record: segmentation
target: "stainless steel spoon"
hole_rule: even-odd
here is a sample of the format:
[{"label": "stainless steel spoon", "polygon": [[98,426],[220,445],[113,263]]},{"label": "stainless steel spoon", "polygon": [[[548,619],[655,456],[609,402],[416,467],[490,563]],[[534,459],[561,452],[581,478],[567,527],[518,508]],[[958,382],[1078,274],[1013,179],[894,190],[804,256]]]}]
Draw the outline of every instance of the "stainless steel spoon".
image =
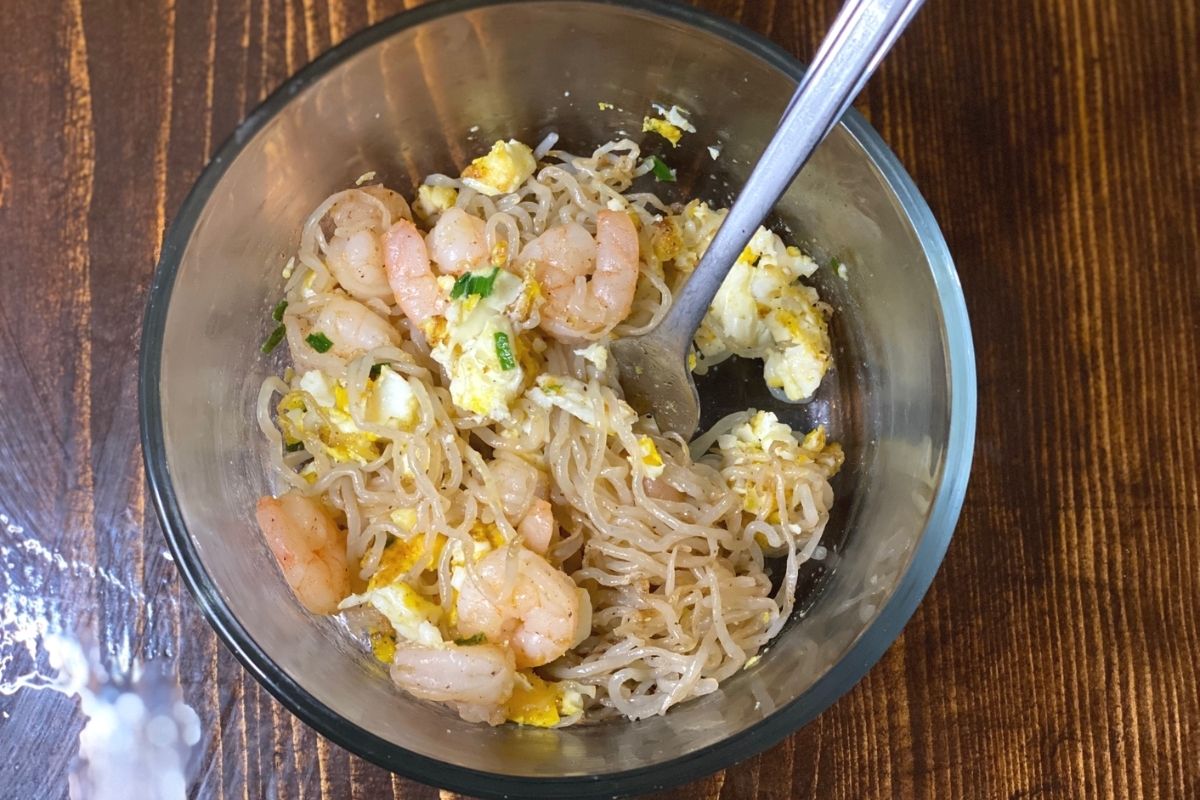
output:
[{"label": "stainless steel spoon", "polygon": [[640,414],[652,413],[661,429],[692,438],[700,419],[700,400],[686,360],[692,340],[719,287],[755,231],[790,185],[819,142],[832,130],[924,0],[849,0],[842,8],[783,115],[779,125],[706,252],[659,325],[644,335],[615,340],[610,350],[616,359],[626,399]]}]

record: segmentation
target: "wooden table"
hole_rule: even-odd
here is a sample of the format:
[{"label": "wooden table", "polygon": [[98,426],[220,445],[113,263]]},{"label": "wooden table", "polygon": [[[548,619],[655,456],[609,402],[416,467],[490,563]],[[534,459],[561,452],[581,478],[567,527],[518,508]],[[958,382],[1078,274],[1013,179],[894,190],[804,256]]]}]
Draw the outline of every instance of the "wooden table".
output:
[{"label": "wooden table", "polygon": [[[1200,254],[1200,20],[1192,0],[1000,0],[990,4],[931,0],[859,104],[908,167],[940,221],[962,277],[975,332],[981,396],[975,469],[956,537],[931,591],[898,642],[860,685],[802,732],[758,757],[671,794],[678,797],[1200,797]],[[315,736],[246,676],[182,588],[146,499],[136,421],[135,360],[145,294],[166,224],[214,148],[258,101],[310,58],[402,4],[380,0],[155,1],[43,0],[6,3],[0,27],[0,559],[1,680],[6,686],[47,663],[38,618],[92,637],[107,662],[166,659],[205,731],[188,765],[197,797],[434,798],[439,791],[392,776]],[[26,688],[0,697],[0,796],[63,798],[82,720],[73,697]],[[703,4],[773,38],[801,57],[810,54],[836,4],[713,0]]]}]

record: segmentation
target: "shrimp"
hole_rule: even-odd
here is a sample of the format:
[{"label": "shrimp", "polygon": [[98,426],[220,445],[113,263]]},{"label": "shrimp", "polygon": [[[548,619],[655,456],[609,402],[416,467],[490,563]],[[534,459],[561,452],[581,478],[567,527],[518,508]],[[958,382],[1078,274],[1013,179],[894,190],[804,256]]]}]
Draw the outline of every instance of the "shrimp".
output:
[{"label": "shrimp", "polygon": [[504,514],[511,520],[518,520],[525,516],[535,498],[547,499],[549,495],[549,478],[546,473],[517,456],[507,453],[502,453],[489,463],[492,476],[496,485]]},{"label": "shrimp", "polygon": [[334,295],[323,304],[312,323],[312,330],[324,334],[332,344],[329,352],[346,359],[380,347],[399,344],[399,334],[388,322],[362,303],[346,298]]},{"label": "shrimp", "polygon": [[469,722],[487,722],[495,726],[505,720],[504,706],[512,695],[516,675],[513,654],[505,647],[487,644],[436,649],[404,643],[398,645],[390,671],[393,683],[418,698],[452,704],[463,719]]},{"label": "shrimp", "polygon": [[411,213],[403,197],[381,186],[372,186],[364,189],[350,190],[331,206],[327,217],[335,227],[326,247],[326,262],[334,278],[352,296],[359,300],[386,299],[392,295],[385,269],[381,236],[393,220],[411,219]]},{"label": "shrimp", "polygon": [[526,547],[541,555],[545,554],[554,536],[556,527],[551,504],[545,499],[537,498],[532,501],[530,508],[521,519],[517,526],[517,532],[521,535]]},{"label": "shrimp", "polygon": [[490,259],[486,235],[486,225],[484,221],[456,207],[451,207],[443,213],[426,238],[429,255],[442,274],[458,274],[488,264]]},{"label": "shrimp", "polygon": [[552,227],[527,245],[522,254],[522,260],[535,263],[537,278],[547,297],[541,311],[541,327],[551,336],[568,343],[600,339],[630,313],[637,283],[639,254],[637,232],[629,216],[622,212],[603,210],[597,214],[597,233],[594,240],[579,223],[568,223]]},{"label": "shrimp", "polygon": [[425,242],[420,232],[411,221],[401,220],[394,223],[384,236],[385,265],[389,284],[399,306],[409,320],[419,328],[436,315],[445,314],[446,303],[432,271]]},{"label": "shrimp", "polygon": [[523,538],[527,547],[539,554],[545,554],[556,530],[551,506],[548,501],[549,491],[549,478],[544,472],[517,457],[502,454],[491,462],[492,473],[498,486],[502,508],[508,519],[513,521],[518,532]]},{"label": "shrimp", "polygon": [[315,499],[289,491],[277,498],[263,496],[257,503],[256,516],[259,526],[287,581],[301,605],[313,614],[328,615],[335,613],[339,602],[350,593],[350,574],[345,553],[345,538],[323,505]]},{"label": "shrimp", "polygon": [[[289,347],[297,370],[319,369],[333,373],[341,372],[347,361],[362,353],[378,348],[399,343],[399,334],[390,322],[362,303],[337,294],[330,294],[319,300],[306,301],[302,309],[295,313],[290,308],[284,315]],[[309,338],[319,333],[329,340],[330,346],[324,353],[314,349]]]},{"label": "shrimp", "polygon": [[[517,668],[536,667],[557,659],[576,643],[580,610],[579,592],[572,579],[533,551],[519,545],[514,549],[501,549],[490,552],[475,565],[474,573],[463,582],[456,604],[459,630],[464,637],[482,633],[491,643],[507,643],[514,655]],[[515,564],[510,564],[509,558],[517,559]]]}]

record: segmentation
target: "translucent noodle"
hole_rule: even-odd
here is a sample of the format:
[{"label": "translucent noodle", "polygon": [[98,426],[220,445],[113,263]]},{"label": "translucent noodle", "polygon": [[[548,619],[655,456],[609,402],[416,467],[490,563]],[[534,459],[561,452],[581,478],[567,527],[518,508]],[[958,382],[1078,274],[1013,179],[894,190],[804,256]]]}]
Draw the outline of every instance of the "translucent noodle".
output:
[{"label": "translucent noodle", "polygon": [[[274,469],[287,489],[322,499],[346,534],[346,554],[360,580],[374,575],[390,541],[420,539],[422,555],[405,579],[449,616],[458,594],[455,573],[461,566],[472,581],[474,565],[457,563],[455,553],[474,552],[484,530],[515,552],[520,520],[509,513],[496,464],[503,458],[534,467],[547,481],[557,530],[546,557],[591,598],[591,627],[585,638],[563,656],[537,670],[543,678],[588,688],[582,713],[566,715],[564,723],[614,714],[637,719],[664,713],[675,704],[713,692],[777,634],[792,611],[799,567],[816,553],[834,500],[829,479],[840,463],[838,454],[815,449],[763,450],[738,461],[717,450],[717,443],[751,418],[749,411],[732,414],[690,443],[660,434],[650,421],[631,415],[615,376],[581,355],[582,345],[541,335],[534,358],[542,374],[579,383],[580,407],[568,409],[534,401],[533,376],[503,423],[469,413],[453,404],[447,374],[430,356],[430,346],[387,297],[361,301],[362,311],[392,326],[395,342],[352,351],[340,345],[321,353],[308,343],[318,317],[347,293],[334,276],[329,256],[335,240],[365,229],[378,236],[408,211],[366,189],[335,193],[304,222],[294,270],[287,282],[284,321],[294,372],[264,380],[255,411]],[[557,150],[553,134],[538,145],[539,168],[514,192],[491,198],[446,175],[430,175],[425,186],[454,188],[454,205],[485,221],[486,241],[496,266],[517,270],[523,248],[553,225],[576,221],[594,236],[598,214],[605,209],[627,210],[641,230],[642,253],[632,309],[611,335],[626,336],[648,331],[662,319],[687,272],[651,254],[654,226],[682,208],[630,187],[649,169],[634,141],[613,141],[582,157]],[[412,424],[382,423],[367,413],[383,365],[407,384],[416,410]],[[345,395],[343,407],[323,407],[313,384],[301,382],[309,371],[319,371]],[[662,475],[652,475],[641,454],[648,439],[662,459]],[[508,559],[509,580],[517,581],[516,558]],[[751,510],[750,493],[764,504],[765,512]],[[436,224],[436,211],[423,224]]]}]

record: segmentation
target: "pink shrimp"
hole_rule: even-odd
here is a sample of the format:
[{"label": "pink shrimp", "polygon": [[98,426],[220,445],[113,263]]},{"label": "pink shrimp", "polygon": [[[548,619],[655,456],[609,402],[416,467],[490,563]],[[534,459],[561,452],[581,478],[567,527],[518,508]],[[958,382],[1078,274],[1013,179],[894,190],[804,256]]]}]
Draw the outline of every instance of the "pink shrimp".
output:
[{"label": "pink shrimp", "polygon": [[552,227],[525,247],[520,260],[536,264],[536,275],[547,299],[541,310],[541,327],[553,337],[569,343],[599,339],[610,331],[630,313],[637,284],[639,254],[637,232],[629,216],[622,212],[603,210],[597,214],[597,233],[594,239],[576,222]]},{"label": "pink shrimp", "polygon": [[345,552],[345,537],[320,501],[295,492],[288,492],[277,498],[263,496],[257,503],[256,517],[268,545],[275,556],[286,580],[300,603],[313,614],[329,615],[335,613],[339,602],[350,593],[350,575]]},{"label": "pink shrimp", "polygon": [[391,294],[384,266],[381,239],[384,230],[393,220],[411,219],[411,213],[405,199],[398,194],[380,185],[344,191],[330,208],[326,219],[335,226],[326,248],[327,264],[335,279],[350,295],[359,300],[384,299]]},{"label": "pink shrimp", "polygon": [[438,648],[429,648],[406,643],[397,646],[390,672],[395,684],[418,698],[446,703],[454,707],[463,719],[470,722],[487,722],[495,726],[505,720],[504,705],[512,695],[515,679],[513,654],[506,648],[487,644]]},{"label": "pink shrimp", "polygon": [[409,320],[418,327],[423,325],[434,316],[445,313],[446,303],[431,268],[428,254],[423,236],[412,222],[403,219],[394,223],[384,236],[385,265],[389,284],[399,306]]},{"label": "pink shrimp", "polygon": [[[507,643],[514,655],[517,668],[543,665],[560,657],[576,642],[581,610],[579,591],[571,578],[530,549],[518,546],[515,552],[508,548],[491,551],[477,563],[473,574],[464,581],[457,600],[458,630],[466,637],[483,633],[489,643]],[[509,557],[516,559],[516,563],[510,566]]]},{"label": "pink shrimp", "polygon": [[485,222],[457,207],[452,207],[443,213],[426,238],[429,255],[442,274],[458,275],[469,270],[487,266],[489,261]]},{"label": "pink shrimp", "polygon": [[490,465],[496,482],[505,516],[512,521],[529,549],[544,555],[554,535],[556,528],[552,507],[548,501],[549,493],[549,479],[546,473],[517,457],[507,454],[500,454]]},{"label": "pink shrimp", "polygon": [[548,549],[554,537],[556,525],[551,504],[545,499],[535,498],[517,526],[517,531],[523,539],[526,546],[538,554],[544,555]]}]

